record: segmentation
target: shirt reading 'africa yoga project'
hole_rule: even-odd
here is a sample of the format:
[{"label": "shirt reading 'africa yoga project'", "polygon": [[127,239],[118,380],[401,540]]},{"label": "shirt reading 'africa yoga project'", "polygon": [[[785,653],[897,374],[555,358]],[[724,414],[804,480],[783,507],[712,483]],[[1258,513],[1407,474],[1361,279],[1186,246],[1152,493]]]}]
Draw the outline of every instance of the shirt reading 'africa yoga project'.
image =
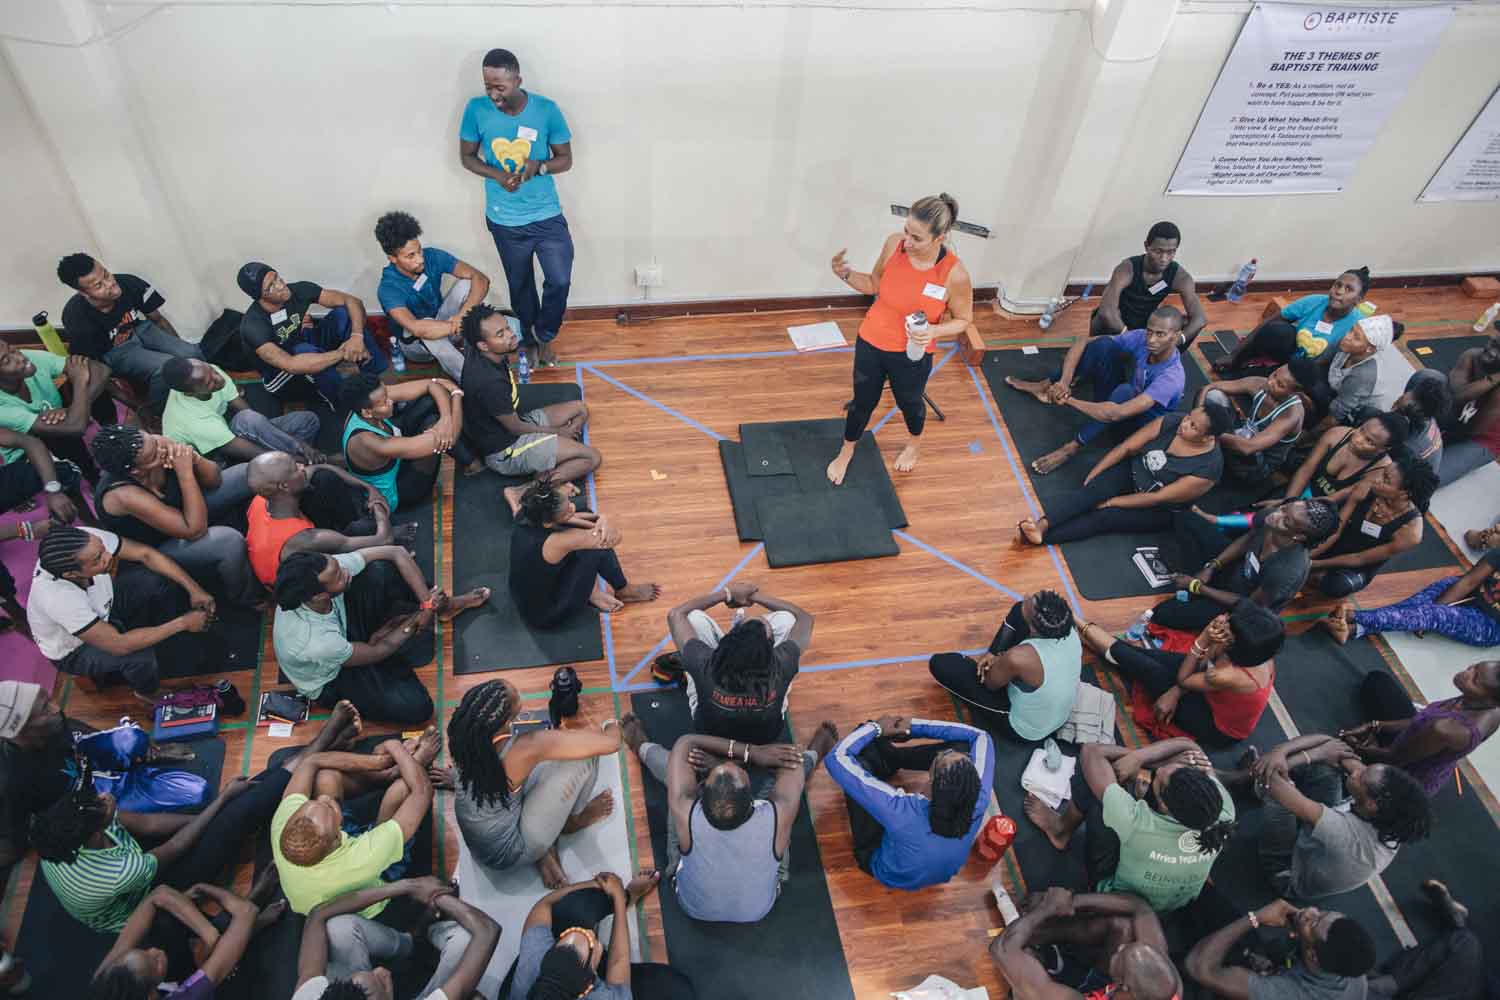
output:
[{"label": "shirt reading 'africa yoga project'", "polygon": [[[499,109],[487,96],[471,98],[465,108],[460,129],[461,142],[478,142],[478,155],[483,162],[507,173],[522,174],[528,160],[546,161],[552,158],[551,147],[571,142],[571,134],[565,119],[555,102],[538,94],[525,92],[526,103],[518,115],[510,115]],[[500,226],[517,227],[555,217],[562,212],[553,176],[538,173],[511,193],[493,179],[485,178],[486,214],[490,221]]]},{"label": "shirt reading 'africa yoga project'", "polygon": [[[1146,802],[1135,798],[1116,783],[1107,789],[1101,799],[1103,822],[1120,837],[1120,859],[1114,874],[1097,885],[1097,892],[1125,891],[1141,895],[1157,913],[1177,909],[1193,901],[1200,893],[1218,853],[1201,850],[1197,833],[1171,818],[1157,812]],[[1235,812],[1230,793],[1219,785],[1224,805],[1219,821],[1233,821]]]},{"label": "shirt reading 'africa yoga project'", "polygon": [[[404,856],[404,838],[401,826],[392,818],[356,838],[340,831],[340,846],[313,866],[291,864],[282,854],[281,841],[282,833],[289,821],[308,800],[307,795],[291,794],[282,800],[270,823],[270,840],[283,891],[292,911],[305,915],[320,904],[351,892],[381,885],[381,873]],[[361,916],[373,919],[384,910],[389,900],[382,900],[359,912]]]}]

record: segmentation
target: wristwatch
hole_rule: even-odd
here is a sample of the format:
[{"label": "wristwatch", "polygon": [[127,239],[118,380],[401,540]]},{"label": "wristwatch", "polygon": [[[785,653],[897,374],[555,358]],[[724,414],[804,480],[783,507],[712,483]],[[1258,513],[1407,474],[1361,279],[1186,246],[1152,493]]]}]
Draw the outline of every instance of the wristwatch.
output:
[{"label": "wristwatch", "polygon": [[544,162],[540,165],[538,173],[542,175],[547,175],[549,172],[548,164]]},{"label": "wristwatch", "polygon": [[50,480],[43,484],[43,491],[49,494],[57,494],[63,491],[62,484],[56,480]]}]

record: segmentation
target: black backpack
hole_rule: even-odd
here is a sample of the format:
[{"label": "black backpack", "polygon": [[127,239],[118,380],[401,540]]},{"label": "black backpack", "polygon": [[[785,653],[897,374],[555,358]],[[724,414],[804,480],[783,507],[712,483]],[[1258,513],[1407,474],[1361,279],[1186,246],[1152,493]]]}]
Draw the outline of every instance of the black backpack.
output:
[{"label": "black backpack", "polygon": [[243,316],[241,312],[226,308],[205,333],[199,345],[207,361],[229,372],[253,371],[257,369],[255,355],[247,349],[240,335],[240,326]]}]

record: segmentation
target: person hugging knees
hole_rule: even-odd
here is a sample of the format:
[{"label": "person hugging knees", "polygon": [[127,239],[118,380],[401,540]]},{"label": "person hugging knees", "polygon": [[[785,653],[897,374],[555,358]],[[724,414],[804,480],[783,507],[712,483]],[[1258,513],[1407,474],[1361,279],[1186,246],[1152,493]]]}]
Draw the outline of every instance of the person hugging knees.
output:
[{"label": "person hugging knees", "polygon": [[381,491],[393,513],[419,506],[431,498],[444,453],[450,453],[458,467],[467,475],[477,471],[477,462],[462,438],[464,430],[461,389],[449,379],[439,378],[386,384],[373,374],[357,373],[343,380],[338,401],[348,414],[341,437],[346,466],[353,475]]},{"label": "person hugging knees", "polygon": [[[464,358],[458,336],[462,315],[483,301],[491,286],[487,276],[471,265],[436,247],[424,247],[421,241],[422,229],[418,220],[407,212],[393,211],[379,217],[373,233],[389,262],[381,274],[377,297],[394,330],[396,342],[392,350],[401,350],[407,360],[415,362],[436,361],[456,383],[462,380]],[[454,279],[446,296],[441,290],[442,278],[451,274]]]},{"label": "person hugging knees", "polygon": [[1308,420],[1309,400],[1322,378],[1316,364],[1305,359],[1294,359],[1272,371],[1268,377],[1251,376],[1206,386],[1199,396],[1199,403],[1212,400],[1238,411],[1232,397],[1243,395],[1250,396],[1249,410],[1231,432],[1219,437],[1225,458],[1225,471],[1228,478],[1245,483],[1262,482],[1286,463]]}]

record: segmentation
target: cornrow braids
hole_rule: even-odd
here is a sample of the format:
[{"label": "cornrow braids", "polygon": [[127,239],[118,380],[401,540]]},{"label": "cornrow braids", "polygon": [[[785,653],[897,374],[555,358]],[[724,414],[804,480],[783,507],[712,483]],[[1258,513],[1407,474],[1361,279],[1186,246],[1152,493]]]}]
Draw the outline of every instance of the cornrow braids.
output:
[{"label": "cornrow braids", "polygon": [[972,824],[974,811],[979,795],[980,779],[977,769],[967,756],[959,756],[936,770],[932,777],[929,822],[932,832],[942,837],[955,838],[964,836]]},{"label": "cornrow braids", "polygon": [[1034,630],[1039,638],[1058,639],[1066,637],[1073,630],[1073,612],[1067,601],[1054,591],[1042,590],[1033,595],[1033,612],[1035,620]]},{"label": "cornrow braids", "polygon": [[101,829],[108,813],[102,799],[94,790],[92,784],[92,768],[85,764],[80,786],[31,819],[29,831],[31,844],[42,859],[59,863],[70,864],[77,860],[79,852],[91,837]]},{"label": "cornrow braids", "polygon": [[1304,545],[1308,548],[1314,548],[1324,542],[1338,531],[1340,522],[1338,506],[1324,498],[1302,500],[1308,524],[1308,530]]},{"label": "cornrow braids", "polygon": [[1180,767],[1168,780],[1162,798],[1162,803],[1176,820],[1196,832],[1200,848],[1206,852],[1217,853],[1229,842],[1234,830],[1233,821],[1218,821],[1223,809],[1223,797],[1219,785],[1203,771],[1189,767]]},{"label": "cornrow braids", "polygon": [[503,808],[510,805],[510,785],[503,761],[494,746],[494,738],[510,720],[517,706],[512,704],[507,686],[498,679],[476,687],[467,692],[450,720],[447,733],[449,752],[457,769],[462,789],[483,808],[498,802]]},{"label": "cornrow braids", "polygon": [[145,435],[139,428],[115,424],[101,427],[90,445],[90,451],[95,461],[104,471],[117,476],[127,476],[134,468],[139,454],[145,443]]},{"label": "cornrow braids", "polygon": [[38,563],[43,570],[58,578],[81,570],[79,555],[88,542],[91,534],[81,528],[74,526],[59,526],[51,529],[39,544]]}]

